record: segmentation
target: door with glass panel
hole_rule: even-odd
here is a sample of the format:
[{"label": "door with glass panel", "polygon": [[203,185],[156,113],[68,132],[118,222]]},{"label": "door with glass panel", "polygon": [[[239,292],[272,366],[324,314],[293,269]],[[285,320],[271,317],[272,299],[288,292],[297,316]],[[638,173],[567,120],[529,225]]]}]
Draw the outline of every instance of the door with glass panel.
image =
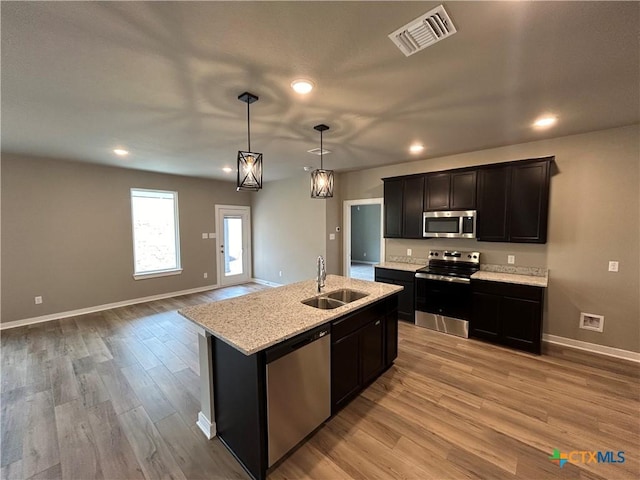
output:
[{"label": "door with glass panel", "polygon": [[215,209],[217,225],[216,241],[217,249],[218,285],[231,285],[246,282],[251,279],[251,249],[250,218],[250,207],[231,206],[217,205]]}]

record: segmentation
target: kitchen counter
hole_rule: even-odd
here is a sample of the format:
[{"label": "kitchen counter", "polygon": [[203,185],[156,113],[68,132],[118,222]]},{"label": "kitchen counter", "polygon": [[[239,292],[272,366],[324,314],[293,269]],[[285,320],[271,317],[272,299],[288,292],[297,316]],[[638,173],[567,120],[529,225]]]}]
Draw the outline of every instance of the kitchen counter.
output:
[{"label": "kitchen counter", "polygon": [[335,309],[324,310],[302,304],[301,301],[318,296],[316,280],[310,280],[258,292],[230,299],[184,308],[179,311],[183,316],[197,324],[208,332],[246,355],[251,355],[315,327],[329,322],[350,312],[401,291],[403,287],[399,286],[354,279],[328,274],[322,294],[345,288],[367,293],[366,297]]},{"label": "kitchen counter", "polygon": [[479,280],[508,283],[532,286],[547,288],[548,284],[548,276],[539,276],[516,274],[500,272],[495,272],[480,270],[471,276],[471,279],[475,280]]},{"label": "kitchen counter", "polygon": [[425,267],[427,263],[423,264],[417,264],[394,262],[384,262],[379,264],[375,265],[376,268],[383,268],[387,269],[404,271],[415,272],[419,269]]}]

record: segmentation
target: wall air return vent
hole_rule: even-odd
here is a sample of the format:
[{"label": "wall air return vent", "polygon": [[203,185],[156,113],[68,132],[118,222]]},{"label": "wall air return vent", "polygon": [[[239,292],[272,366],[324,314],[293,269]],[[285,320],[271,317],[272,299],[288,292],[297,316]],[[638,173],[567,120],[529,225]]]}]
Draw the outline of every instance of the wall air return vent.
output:
[{"label": "wall air return vent", "polygon": [[417,18],[408,24],[391,33],[389,37],[407,57],[452,35],[457,31],[442,4]]}]

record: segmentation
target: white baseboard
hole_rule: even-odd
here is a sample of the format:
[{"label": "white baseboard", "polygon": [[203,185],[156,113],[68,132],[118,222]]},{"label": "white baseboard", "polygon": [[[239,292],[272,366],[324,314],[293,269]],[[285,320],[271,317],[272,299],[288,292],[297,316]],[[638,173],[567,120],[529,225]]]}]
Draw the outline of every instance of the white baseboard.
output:
[{"label": "white baseboard", "polygon": [[198,414],[198,419],[196,423],[197,425],[204,434],[210,440],[216,436],[216,426],[215,422],[210,422],[208,418],[200,411]]},{"label": "white baseboard", "polygon": [[0,330],[2,330],[49,321],[98,312],[110,309],[174,297],[184,295],[203,292],[220,288],[218,284],[207,286],[144,297],[117,302],[68,311],[51,314],[8,322],[0,323]]},{"label": "white baseboard", "polygon": [[640,363],[640,353],[602,345],[586,342],[564,337],[547,334],[543,334],[542,341],[549,343],[569,347],[594,353],[631,361]]},{"label": "white baseboard", "polygon": [[278,287],[283,285],[283,284],[272,282],[265,280],[254,278],[252,278],[251,281],[262,285],[274,287]]}]

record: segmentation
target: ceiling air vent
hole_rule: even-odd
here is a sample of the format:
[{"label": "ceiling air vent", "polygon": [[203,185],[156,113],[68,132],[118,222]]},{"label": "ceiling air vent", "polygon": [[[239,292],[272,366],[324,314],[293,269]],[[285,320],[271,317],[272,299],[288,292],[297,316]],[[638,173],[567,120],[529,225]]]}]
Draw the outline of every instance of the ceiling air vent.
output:
[{"label": "ceiling air vent", "polygon": [[389,37],[407,57],[452,35],[457,32],[450,18],[442,5],[440,5],[389,35]]}]

